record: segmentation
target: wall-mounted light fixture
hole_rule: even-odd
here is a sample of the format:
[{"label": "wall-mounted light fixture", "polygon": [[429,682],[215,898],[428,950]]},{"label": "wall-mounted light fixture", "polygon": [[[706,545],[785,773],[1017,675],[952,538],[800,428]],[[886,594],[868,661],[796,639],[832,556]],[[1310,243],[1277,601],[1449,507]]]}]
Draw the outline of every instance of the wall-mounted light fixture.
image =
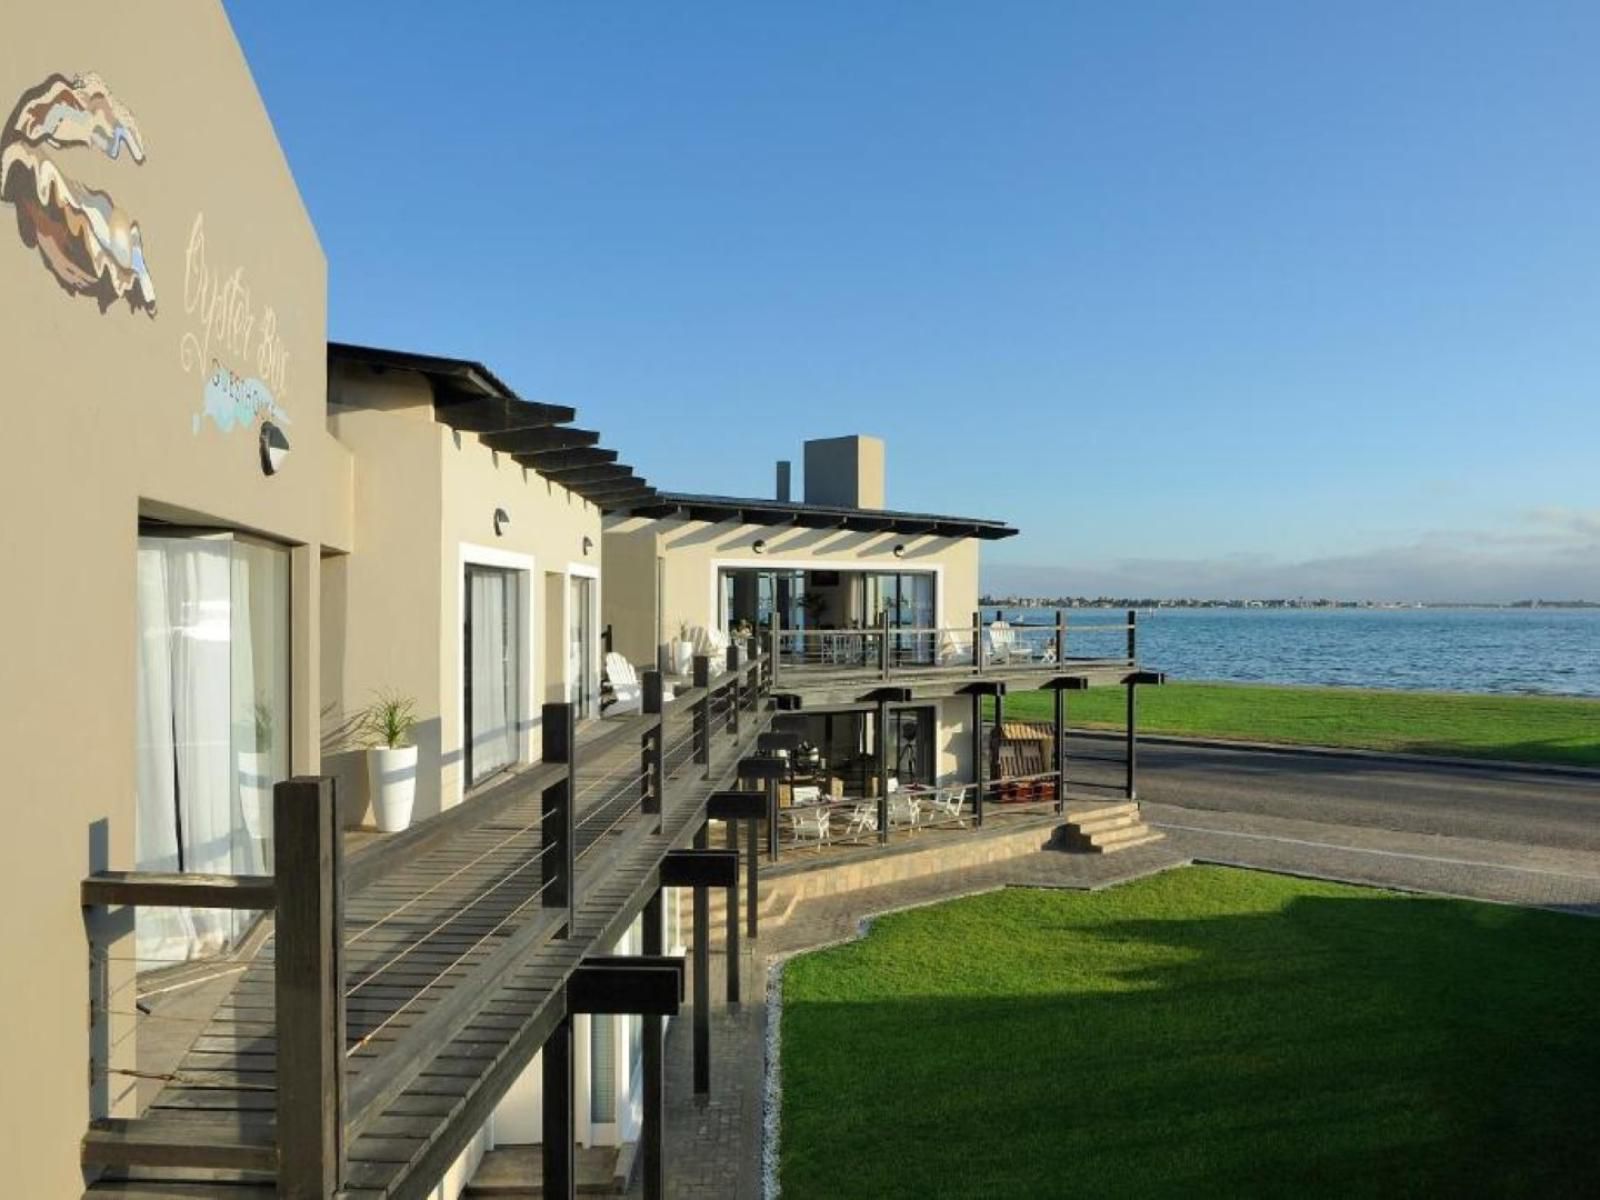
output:
[{"label": "wall-mounted light fixture", "polygon": [[894,557],[899,558],[903,558],[906,552],[906,547],[904,543],[898,543],[893,546],[892,551]]},{"label": "wall-mounted light fixture", "polygon": [[757,554],[761,554],[765,552],[767,543],[765,539],[756,539],[752,545],[752,551]]},{"label": "wall-mounted light fixture", "polygon": [[593,539],[587,535],[582,538],[582,552],[584,556],[588,556],[591,552],[593,547]]},{"label": "wall-mounted light fixture", "polygon": [[290,448],[288,440],[279,427],[271,421],[264,420],[261,425],[259,437],[260,462],[263,473],[269,476],[276,474],[286,458]]},{"label": "wall-mounted light fixture", "polygon": [[505,527],[510,525],[511,521],[509,515],[504,508],[496,508],[493,515],[493,521],[494,531],[496,536],[503,536],[503,532]]}]

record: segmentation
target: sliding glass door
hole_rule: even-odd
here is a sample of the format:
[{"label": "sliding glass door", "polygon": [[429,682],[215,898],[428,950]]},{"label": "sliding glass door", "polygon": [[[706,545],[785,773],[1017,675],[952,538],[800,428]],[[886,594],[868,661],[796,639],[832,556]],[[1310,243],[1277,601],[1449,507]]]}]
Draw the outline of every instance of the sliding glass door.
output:
[{"label": "sliding glass door", "polygon": [[571,682],[571,696],[576,718],[583,719],[596,715],[598,700],[598,673],[596,667],[596,649],[594,599],[594,578],[573,574],[569,579],[569,678]]},{"label": "sliding glass door", "polygon": [[937,620],[934,575],[926,572],[868,574],[863,579],[861,621],[865,628],[874,628],[886,615],[890,629],[908,631],[891,637],[891,651],[898,662],[930,661],[937,643],[937,635],[930,632]]},{"label": "sliding glass door", "polygon": [[723,569],[721,573],[721,623],[725,630],[739,624],[747,624],[753,629],[769,627],[774,613],[780,614],[784,628],[791,630],[811,627],[815,622],[808,618],[811,604],[807,594],[807,573],[803,571],[779,571],[755,569]]},{"label": "sliding glass door", "polygon": [[[139,536],[137,550],[137,754],[135,856],[139,870],[225,874],[266,874],[272,871],[272,788],[289,774],[289,557],[287,549],[227,533],[187,533],[150,528]],[[224,950],[248,926],[249,914],[217,910],[139,908],[136,915],[137,951],[145,967],[202,956]]]},{"label": "sliding glass door", "polygon": [[518,738],[521,725],[522,662],[520,608],[521,575],[518,571],[469,565],[466,569],[466,603],[464,660],[465,770],[469,787],[520,760]]}]

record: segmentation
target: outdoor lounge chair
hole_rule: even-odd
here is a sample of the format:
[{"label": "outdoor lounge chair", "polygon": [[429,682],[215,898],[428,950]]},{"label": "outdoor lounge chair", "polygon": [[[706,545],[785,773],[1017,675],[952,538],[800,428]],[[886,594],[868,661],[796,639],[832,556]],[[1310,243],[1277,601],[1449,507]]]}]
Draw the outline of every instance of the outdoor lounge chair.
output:
[{"label": "outdoor lounge chair", "polygon": [[606,711],[613,714],[639,711],[642,703],[642,686],[633,665],[620,653],[608,652],[604,658],[605,676],[611,687],[613,700]]},{"label": "outdoor lounge chair", "polygon": [[[640,711],[642,706],[642,684],[632,663],[618,652],[608,652],[604,658],[604,673],[612,692],[612,702],[606,706],[605,712],[612,715]],[[663,685],[663,701],[670,700],[674,694],[671,685]]]},{"label": "outdoor lounge chair", "polygon": [[706,655],[709,660],[709,674],[714,678],[726,672],[727,654],[731,642],[727,634],[718,628],[697,626],[691,631],[695,655]]},{"label": "outdoor lounge chair", "polygon": [[957,637],[956,631],[947,629],[940,632],[938,650],[938,663],[945,666],[968,665],[973,661],[972,647],[969,639],[965,643]]},{"label": "outdoor lounge chair", "polygon": [[812,804],[784,809],[782,815],[789,828],[793,842],[798,844],[808,841],[815,842],[818,849],[829,842],[831,833],[831,811],[826,805]]},{"label": "outdoor lounge chair", "polygon": [[927,800],[933,821],[942,821],[955,820],[965,828],[966,822],[964,808],[967,785],[958,784],[938,788]]}]

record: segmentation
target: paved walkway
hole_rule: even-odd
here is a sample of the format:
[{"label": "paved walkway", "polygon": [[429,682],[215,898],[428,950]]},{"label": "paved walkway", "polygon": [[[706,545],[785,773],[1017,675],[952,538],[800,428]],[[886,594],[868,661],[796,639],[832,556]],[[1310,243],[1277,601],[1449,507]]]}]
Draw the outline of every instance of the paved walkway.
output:
[{"label": "paved walkway", "polygon": [[1107,886],[1197,860],[1494,901],[1553,907],[1600,917],[1600,852],[1324,823],[1251,813],[1217,812],[1146,803],[1145,818],[1168,835],[1163,842],[1104,857],[1045,851],[988,866],[802,902],[783,924],[765,927],[754,951],[747,945],[743,964],[743,995],[757,999],[733,1010],[721,1002],[723,959],[713,956],[713,1095],[704,1106],[691,1102],[689,1015],[672,1026],[667,1045],[667,1195],[686,1200],[758,1200],[762,1193],[763,1118],[768,1017],[766,967],[786,956],[857,937],[864,917],[1008,886],[1091,888]]}]

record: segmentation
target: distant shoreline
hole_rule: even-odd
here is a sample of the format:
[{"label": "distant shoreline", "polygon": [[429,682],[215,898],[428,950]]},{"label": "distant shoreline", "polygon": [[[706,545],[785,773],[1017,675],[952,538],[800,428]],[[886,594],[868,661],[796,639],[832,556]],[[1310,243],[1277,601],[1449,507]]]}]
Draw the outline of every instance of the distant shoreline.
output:
[{"label": "distant shoreline", "polygon": [[1447,611],[1471,610],[1505,612],[1509,611],[1600,610],[1600,600],[1522,600],[1502,603],[1468,602],[1347,601],[1288,599],[1248,600],[1165,600],[1124,598],[1108,599],[1062,598],[1058,599],[981,597],[978,604],[983,609],[1020,610],[1141,610],[1281,610],[1304,611],[1328,610],[1365,612],[1434,610]]}]

